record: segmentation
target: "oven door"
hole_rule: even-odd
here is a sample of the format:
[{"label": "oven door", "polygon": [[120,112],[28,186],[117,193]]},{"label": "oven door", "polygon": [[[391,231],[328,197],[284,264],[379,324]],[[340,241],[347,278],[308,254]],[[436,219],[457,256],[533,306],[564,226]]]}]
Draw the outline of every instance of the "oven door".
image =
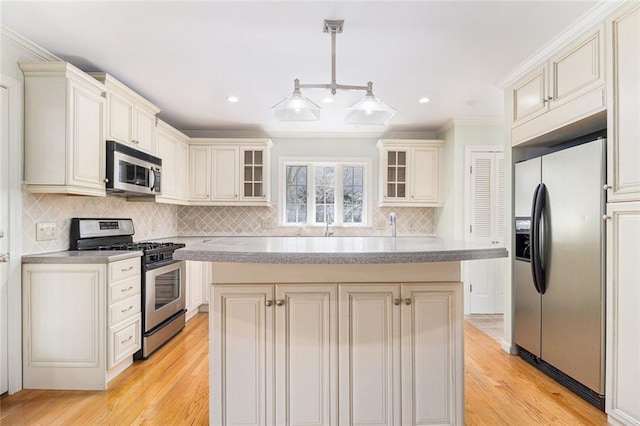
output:
[{"label": "oven door", "polygon": [[186,304],[185,261],[175,261],[175,262],[155,269],[147,270],[145,274],[145,307],[144,311],[145,323],[145,332],[149,331],[176,313],[184,309]]}]

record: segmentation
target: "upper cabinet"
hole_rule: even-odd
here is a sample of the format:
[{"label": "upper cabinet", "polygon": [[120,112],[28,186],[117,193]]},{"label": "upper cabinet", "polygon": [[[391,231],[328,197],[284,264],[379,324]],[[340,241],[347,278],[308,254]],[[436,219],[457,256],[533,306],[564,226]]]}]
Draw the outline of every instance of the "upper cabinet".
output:
[{"label": "upper cabinet", "polygon": [[162,196],[156,196],[156,202],[175,204],[187,204],[189,192],[188,182],[189,158],[189,152],[188,137],[159,119],[156,130],[157,156],[162,159]]},{"label": "upper cabinet", "polygon": [[25,116],[24,120],[25,136],[25,176],[26,188],[28,192],[105,196],[105,108],[105,86],[70,64],[63,62],[20,63],[25,77]]},{"label": "upper cabinet", "polygon": [[640,156],[640,5],[636,1],[607,21],[608,41],[608,103],[609,107],[607,120],[608,138],[607,168],[608,194],[608,202],[627,201],[640,201],[640,168],[638,164]]},{"label": "upper cabinet", "polygon": [[91,76],[104,83],[107,89],[107,139],[117,141],[152,154],[156,154],[156,114],[160,112],[160,109],[133,91],[109,74],[103,73],[90,73]]},{"label": "upper cabinet", "polygon": [[440,140],[424,140],[380,139],[377,144],[379,151],[379,206],[401,206],[430,207],[441,206],[439,186],[440,162],[441,152],[444,142]]},{"label": "upper cabinet", "polygon": [[273,143],[268,139],[192,139],[189,149],[190,153],[189,168],[189,186],[190,190],[189,205],[268,205],[270,201],[269,189],[270,165],[270,150]]},{"label": "upper cabinet", "polygon": [[[604,40],[603,27],[599,25],[596,29],[561,51],[517,82],[511,89],[512,101],[512,144],[515,145],[532,140],[554,130],[601,112],[603,118],[606,107],[604,68]],[[594,127],[603,126],[597,119],[592,123],[584,123],[582,127],[593,125]]]}]

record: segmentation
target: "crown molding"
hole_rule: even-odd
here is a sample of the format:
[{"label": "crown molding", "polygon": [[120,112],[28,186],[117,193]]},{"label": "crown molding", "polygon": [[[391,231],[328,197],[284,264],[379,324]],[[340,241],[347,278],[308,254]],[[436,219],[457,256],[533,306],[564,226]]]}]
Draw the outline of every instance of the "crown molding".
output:
[{"label": "crown molding", "polygon": [[596,25],[601,23],[612,13],[627,3],[636,0],[603,0],[588,11],[577,21],[548,43],[496,83],[497,87],[504,90],[513,84],[534,68],[545,62],[554,54],[566,47],[587,31]]},{"label": "crown molding", "polygon": [[38,45],[11,29],[0,23],[0,29],[2,41],[7,43],[13,46],[19,50],[32,57],[34,60],[42,62],[58,62],[63,60],[52,54],[45,49]]},{"label": "crown molding", "polygon": [[183,130],[183,132],[191,138],[260,138],[283,139],[374,139],[389,138],[414,139],[433,139],[435,136],[435,132],[268,132],[256,130],[257,131],[244,131],[240,130],[236,131],[195,130]]}]

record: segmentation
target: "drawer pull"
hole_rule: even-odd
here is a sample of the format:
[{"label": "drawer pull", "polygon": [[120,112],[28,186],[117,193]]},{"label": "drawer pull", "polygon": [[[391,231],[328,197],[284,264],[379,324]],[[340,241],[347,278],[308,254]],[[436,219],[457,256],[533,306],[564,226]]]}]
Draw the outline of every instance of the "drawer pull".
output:
[{"label": "drawer pull", "polygon": [[121,269],[121,272],[126,272],[131,270],[135,267],[133,266],[128,267],[130,268]]},{"label": "drawer pull", "polygon": [[132,340],[134,336],[132,335],[131,335],[126,339],[121,341],[121,344],[124,344]]},{"label": "drawer pull", "polygon": [[133,309],[133,305],[132,305],[127,308],[123,310],[121,310],[121,313],[124,313],[129,311]]},{"label": "drawer pull", "polygon": [[129,286],[129,287],[125,289],[121,289],[121,292],[127,292],[133,289],[133,286]]}]

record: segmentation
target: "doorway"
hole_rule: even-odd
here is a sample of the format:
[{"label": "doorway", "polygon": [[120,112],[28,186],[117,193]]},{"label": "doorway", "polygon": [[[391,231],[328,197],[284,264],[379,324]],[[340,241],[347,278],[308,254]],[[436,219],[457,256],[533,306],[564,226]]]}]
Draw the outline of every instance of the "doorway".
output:
[{"label": "doorway", "polygon": [[[505,177],[504,154],[502,147],[473,147],[467,147],[465,158],[465,239],[489,245],[504,246],[505,232]],[[468,297],[467,314],[502,314],[504,310],[504,286],[502,270],[506,265],[505,258],[464,262],[465,291]]]},{"label": "doorway", "polygon": [[0,73],[0,394],[7,392],[14,393],[22,389],[21,290],[21,258],[22,194],[21,190],[22,174],[22,82]]}]

